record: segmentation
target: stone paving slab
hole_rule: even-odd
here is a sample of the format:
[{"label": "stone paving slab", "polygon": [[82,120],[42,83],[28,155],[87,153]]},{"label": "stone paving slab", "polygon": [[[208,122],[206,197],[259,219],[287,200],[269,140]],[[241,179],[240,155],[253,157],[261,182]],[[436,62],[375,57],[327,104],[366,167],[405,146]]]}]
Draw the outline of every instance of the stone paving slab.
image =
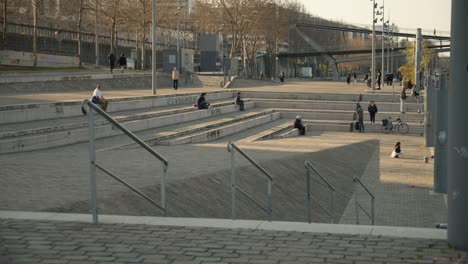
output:
[{"label": "stone paving slab", "polygon": [[[362,233],[350,232],[328,232],[333,225],[311,226],[314,232],[307,228],[307,224],[302,224],[302,228],[286,231],[280,226],[291,226],[286,223],[265,223],[257,221],[241,221],[198,219],[191,223],[191,218],[180,221],[176,219],[155,219],[158,224],[154,225],[149,222],[142,224],[129,223],[128,218],[126,223],[121,223],[113,217],[115,223],[102,223],[96,226],[88,222],[72,220],[74,216],[68,216],[69,221],[3,219],[0,223],[0,262],[5,264],[18,263],[175,263],[396,263],[468,263],[468,253],[453,249],[443,240],[436,238],[412,238],[393,236],[387,236],[369,232],[373,228],[360,226]],[[6,212],[1,212],[3,218]],[[107,221],[113,222],[109,217]]]}]

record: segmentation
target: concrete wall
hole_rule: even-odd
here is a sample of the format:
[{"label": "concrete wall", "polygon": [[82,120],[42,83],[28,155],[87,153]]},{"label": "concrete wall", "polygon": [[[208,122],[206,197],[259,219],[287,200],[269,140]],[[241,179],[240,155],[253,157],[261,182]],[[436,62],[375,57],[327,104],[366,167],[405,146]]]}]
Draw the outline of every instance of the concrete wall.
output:
[{"label": "concrete wall", "polygon": [[[8,50],[0,50],[0,65],[19,66],[33,66],[34,58],[33,53],[27,52],[20,52]],[[79,65],[79,61],[77,57],[68,56],[52,55],[39,53],[37,59],[37,65],[40,67],[76,67]]]}]

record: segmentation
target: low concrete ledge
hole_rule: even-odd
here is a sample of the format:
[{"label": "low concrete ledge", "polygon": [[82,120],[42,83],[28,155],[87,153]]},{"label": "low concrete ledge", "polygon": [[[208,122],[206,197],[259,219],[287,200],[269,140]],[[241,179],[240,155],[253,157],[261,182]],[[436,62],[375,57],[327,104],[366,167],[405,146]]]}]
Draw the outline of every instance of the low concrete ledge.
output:
[{"label": "low concrete ledge", "polygon": [[[0,108],[0,124],[14,123],[49,119],[70,117],[82,115],[80,108],[81,106],[81,101],[75,101],[71,102],[50,103],[2,106]],[[135,97],[109,99],[109,108],[108,110],[110,113],[118,111],[140,109],[152,107],[166,106],[182,104],[193,104],[199,95],[199,93],[183,93],[185,94]],[[206,99],[211,100],[218,100],[231,98],[235,97],[233,93],[228,91],[216,91],[214,92],[210,92]]]},{"label": "low concrete ledge", "polygon": [[[317,223],[289,222],[253,220],[208,219],[202,218],[186,218],[164,217],[132,216],[104,215],[99,215],[99,224],[118,224],[141,225],[166,226],[176,226],[199,227],[213,228],[242,229],[277,231],[299,232],[312,233],[323,233],[353,235],[384,236],[389,237],[420,239],[447,240],[447,230],[423,228],[400,227],[380,226],[354,225],[327,224]],[[13,211],[0,211],[0,219],[11,219],[24,220],[47,221],[79,222],[92,223],[92,214],[78,214],[35,212]]]}]

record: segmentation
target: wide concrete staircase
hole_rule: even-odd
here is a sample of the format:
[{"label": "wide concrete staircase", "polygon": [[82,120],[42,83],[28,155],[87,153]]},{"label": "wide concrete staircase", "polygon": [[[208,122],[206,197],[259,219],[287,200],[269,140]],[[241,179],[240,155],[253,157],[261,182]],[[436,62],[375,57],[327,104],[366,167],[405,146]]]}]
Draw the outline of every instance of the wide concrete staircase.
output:
[{"label": "wide concrete staircase", "polygon": [[[423,114],[417,113],[423,105],[410,102],[406,103],[406,114],[399,114],[399,102],[392,102],[391,95],[381,94],[363,94],[291,93],[243,91],[246,111],[240,112],[238,107],[233,103],[236,90],[209,92],[207,99],[212,104],[209,110],[199,110],[192,106],[198,97],[198,93],[191,93],[172,95],[136,97],[110,100],[108,113],[119,122],[152,145],[175,145],[210,141],[251,129],[252,134],[247,134],[241,139],[251,141],[298,136],[292,125],[295,117],[301,114],[309,132],[318,131],[352,132],[353,118],[356,102],[360,102],[365,111],[369,100],[376,100],[379,110],[375,126],[365,121],[366,133],[382,133],[380,119],[390,117],[399,117],[410,126],[409,135],[423,135]],[[0,107],[0,154],[37,150],[84,142],[88,141],[88,120],[81,112],[81,102],[64,102],[62,103],[52,103],[6,106]],[[100,139],[122,135],[121,132],[101,117],[97,116],[95,121],[96,127],[95,136]],[[119,142],[113,148],[127,146],[127,141]],[[202,76],[208,78],[219,78],[210,76]]]}]

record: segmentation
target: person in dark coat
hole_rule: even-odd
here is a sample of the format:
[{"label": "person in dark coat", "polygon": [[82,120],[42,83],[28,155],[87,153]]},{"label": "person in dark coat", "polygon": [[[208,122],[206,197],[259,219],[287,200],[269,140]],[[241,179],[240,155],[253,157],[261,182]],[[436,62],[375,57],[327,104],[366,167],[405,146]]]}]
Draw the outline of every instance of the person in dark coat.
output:
[{"label": "person in dark coat", "polygon": [[302,116],[298,115],[295,120],[294,124],[294,128],[297,128],[299,132],[299,135],[305,135],[306,128],[302,121],[301,117]]},{"label": "person in dark coat", "polygon": [[203,92],[198,99],[197,102],[198,109],[208,109],[210,105],[206,100],[205,95],[206,97],[206,93],[204,92]]},{"label": "person in dark coat", "polygon": [[242,100],[241,94],[240,90],[238,93],[237,91],[236,102],[235,100],[236,105],[239,105],[240,111],[244,111],[245,110],[244,107],[244,100]]},{"label": "person in dark coat", "polygon": [[121,73],[125,72],[124,71],[124,68],[126,68],[127,62],[127,61],[124,54],[122,53],[121,57],[119,58],[118,63],[120,65],[121,69]]},{"label": "person in dark coat", "polygon": [[113,73],[113,68],[114,70],[116,58],[113,52],[111,51],[109,55],[108,54],[108,58],[110,66],[110,72]]},{"label": "person in dark coat", "polygon": [[381,71],[379,70],[377,70],[377,78],[376,76],[378,88],[376,89],[380,90],[381,88],[381,78],[382,80]]},{"label": "person in dark coat", "polygon": [[356,106],[356,111],[358,119],[359,127],[359,132],[364,132],[365,128],[364,130],[363,115],[363,110],[360,104],[358,102]]},{"label": "person in dark coat", "polygon": [[378,111],[377,106],[376,106],[374,101],[371,100],[369,103],[368,107],[368,111],[370,116],[370,120],[371,124],[375,125],[375,116]]},{"label": "person in dark coat", "polygon": [[351,78],[351,74],[348,74],[346,81],[349,86],[350,84]]}]

